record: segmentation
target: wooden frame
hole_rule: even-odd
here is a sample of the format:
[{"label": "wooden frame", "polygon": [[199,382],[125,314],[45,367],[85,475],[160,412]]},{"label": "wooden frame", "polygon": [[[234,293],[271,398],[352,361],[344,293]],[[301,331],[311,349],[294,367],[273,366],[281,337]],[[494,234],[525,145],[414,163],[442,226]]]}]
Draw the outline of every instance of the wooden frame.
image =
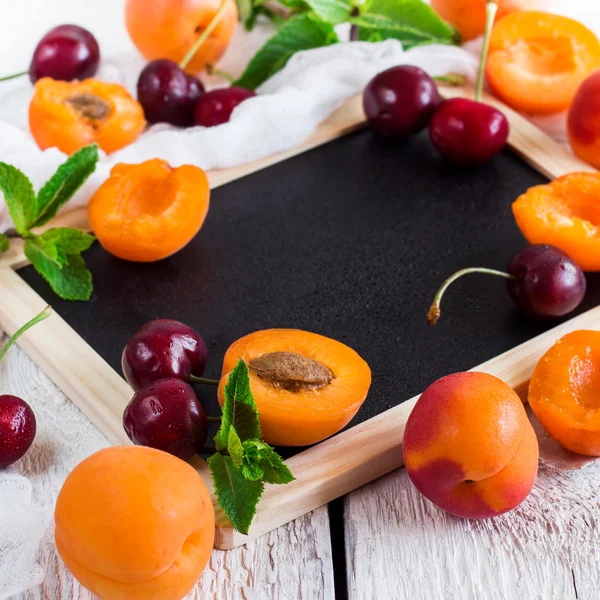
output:
[{"label": "wooden frame", "polygon": [[[401,445],[406,421],[416,401],[416,397],[294,456],[286,461],[297,480],[285,486],[267,486],[248,537],[237,533],[214,501],[217,517],[215,548],[231,549],[278,527],[403,465]],[[32,359],[107,437],[113,444],[129,444],[122,426],[122,411],[133,393],[125,381],[57,314],[20,338],[19,343]],[[524,397],[530,376],[539,358],[552,343],[567,332],[581,328],[600,329],[600,306],[551,330],[475,368],[496,375],[508,383]],[[572,171],[593,170],[518,114],[491,98],[486,98],[507,114],[511,127],[509,144],[522,158],[550,179]],[[11,249],[0,258],[0,327],[10,335],[46,305],[44,301],[15,271],[27,264],[21,244],[13,242]],[[304,143],[293,149],[248,165],[208,173],[212,188],[222,185],[339,137],[361,126],[364,119],[360,98],[355,98],[339,109]],[[86,211],[80,209],[59,216],[50,226],[65,225],[88,228]],[[212,486],[205,462],[198,457],[193,463],[210,487]],[[469,96],[469,90],[447,87],[445,96]]]}]

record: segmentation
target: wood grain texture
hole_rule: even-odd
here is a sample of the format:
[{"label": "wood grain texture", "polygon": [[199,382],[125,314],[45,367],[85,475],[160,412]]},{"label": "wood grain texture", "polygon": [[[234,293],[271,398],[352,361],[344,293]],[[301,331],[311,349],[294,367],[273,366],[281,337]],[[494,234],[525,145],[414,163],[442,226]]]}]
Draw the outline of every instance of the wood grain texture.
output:
[{"label": "wood grain texture", "polygon": [[[264,600],[296,600],[303,598],[314,600],[334,600],[329,523],[327,509],[321,508],[244,547],[229,552],[215,551],[208,566],[188,600]],[[37,417],[38,431],[34,444],[26,456],[14,466],[13,470],[29,478],[33,485],[35,504],[53,504],[64,479],[77,463],[93,452],[110,444],[109,440],[59,391],[21,349],[14,347],[2,362],[0,368],[0,388],[3,393],[12,393],[24,398],[31,404]],[[46,576],[42,586],[15,597],[15,600],[90,600],[94,597],[73,579],[58,556],[50,529],[42,545],[39,559],[46,569]]]},{"label": "wood grain texture", "polygon": [[374,598],[428,600],[590,600],[598,598],[600,552],[598,520],[600,464],[594,463],[581,471],[569,473],[540,472],[534,489],[524,503],[509,513],[494,519],[469,521],[449,515],[436,507],[417,492],[403,469],[357,491],[345,498],[345,529],[349,600],[370,600]]}]

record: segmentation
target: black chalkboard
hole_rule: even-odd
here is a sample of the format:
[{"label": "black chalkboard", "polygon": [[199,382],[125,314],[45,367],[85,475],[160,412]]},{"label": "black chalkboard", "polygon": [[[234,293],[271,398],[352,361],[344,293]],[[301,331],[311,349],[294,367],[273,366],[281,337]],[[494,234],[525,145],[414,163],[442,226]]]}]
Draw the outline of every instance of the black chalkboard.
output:
[{"label": "black chalkboard", "polygon": [[[92,301],[83,304],[60,301],[30,267],[19,273],[119,373],[121,351],[129,336],[148,320],[161,317],[175,318],[196,327],[209,346],[210,360],[206,375],[218,377],[225,348],[236,339],[254,330],[273,327],[290,327],[311,330],[340,340],[357,350],[370,364],[373,375],[372,392],[352,424],[365,420],[417,394],[440,375],[474,367],[551,327],[520,318],[506,292],[503,279],[474,275],[455,284],[446,298],[441,319],[435,329],[426,325],[425,314],[436,289],[447,275],[465,266],[504,268],[513,254],[526,244],[511,215],[511,201],[528,188],[546,180],[508,150],[480,169],[460,169],[445,162],[433,152],[424,134],[407,142],[392,142],[364,130],[214,190],[207,221],[195,239],[179,254],[155,264],[128,263],[112,257],[97,244],[84,256],[94,276],[95,292]],[[600,278],[589,278],[590,291],[580,312],[600,303]],[[203,389],[203,397],[216,413],[214,389]]]}]

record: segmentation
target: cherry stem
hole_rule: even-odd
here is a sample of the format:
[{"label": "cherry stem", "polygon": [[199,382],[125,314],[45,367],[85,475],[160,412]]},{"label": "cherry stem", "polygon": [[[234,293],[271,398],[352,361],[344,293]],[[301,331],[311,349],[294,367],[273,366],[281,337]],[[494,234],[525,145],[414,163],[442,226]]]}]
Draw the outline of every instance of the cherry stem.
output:
[{"label": "cherry stem", "polygon": [[28,74],[30,72],[28,71],[18,73],[14,74],[0,78],[0,82],[6,81],[21,77]]},{"label": "cherry stem", "polygon": [[475,267],[473,268],[466,268],[458,271],[446,279],[436,294],[427,314],[427,321],[429,325],[435,325],[437,322],[441,314],[441,310],[440,306],[442,297],[449,286],[455,281],[464,275],[474,273],[480,273],[498,276],[506,279],[513,280],[517,277],[504,272],[492,269],[481,267]]},{"label": "cherry stem", "polygon": [[486,7],[486,23],[480,60],[475,99],[477,101],[481,101],[485,71],[485,67],[489,49],[491,32],[498,8],[497,0],[487,0]]},{"label": "cherry stem", "polygon": [[467,77],[461,74],[457,73],[449,73],[444,75],[434,76],[433,78],[435,81],[455,87],[465,86],[467,82]]},{"label": "cherry stem", "polygon": [[213,65],[208,65],[206,70],[208,75],[216,75],[221,77],[227,80],[231,85],[235,81],[235,77],[231,74],[223,70],[217,68]]},{"label": "cherry stem", "polygon": [[20,328],[13,336],[11,336],[0,352],[0,361],[2,360],[12,345],[16,342],[19,337],[32,327],[43,320],[50,316],[52,310],[50,306],[46,306],[46,308]]},{"label": "cherry stem", "polygon": [[217,417],[207,416],[207,421],[210,422],[216,422],[220,423],[221,421],[221,417]]},{"label": "cherry stem", "polygon": [[190,375],[189,379],[190,383],[194,383],[210,385],[219,385],[219,380],[210,379],[194,376],[195,375]]},{"label": "cherry stem", "polygon": [[215,14],[213,18],[205,29],[179,64],[179,67],[184,70],[206,40],[216,27],[223,16],[228,6],[229,0],[223,0],[219,9]]}]

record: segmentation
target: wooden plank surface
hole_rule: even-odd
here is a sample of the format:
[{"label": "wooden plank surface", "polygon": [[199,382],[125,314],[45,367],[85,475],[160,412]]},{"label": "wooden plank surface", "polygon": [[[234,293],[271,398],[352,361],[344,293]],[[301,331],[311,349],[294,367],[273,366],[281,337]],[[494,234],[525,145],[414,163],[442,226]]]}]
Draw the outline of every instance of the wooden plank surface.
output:
[{"label": "wooden plank surface", "polygon": [[[248,600],[252,599],[287,600],[334,600],[333,575],[328,514],[326,508],[321,508],[241,548],[227,552],[214,551],[210,562],[194,591],[188,596],[188,600]],[[50,381],[20,348],[14,346],[0,365],[0,388],[3,393],[12,393],[28,400],[37,416],[38,432],[34,444],[26,456],[11,469],[29,478],[33,485],[35,502],[41,505],[56,497],[62,481],[78,462],[96,450],[109,445],[109,441]],[[41,548],[41,561],[47,572],[42,586],[15,597],[14,600],[92,600],[93,596],[72,578],[57,555],[50,530]]]}]

